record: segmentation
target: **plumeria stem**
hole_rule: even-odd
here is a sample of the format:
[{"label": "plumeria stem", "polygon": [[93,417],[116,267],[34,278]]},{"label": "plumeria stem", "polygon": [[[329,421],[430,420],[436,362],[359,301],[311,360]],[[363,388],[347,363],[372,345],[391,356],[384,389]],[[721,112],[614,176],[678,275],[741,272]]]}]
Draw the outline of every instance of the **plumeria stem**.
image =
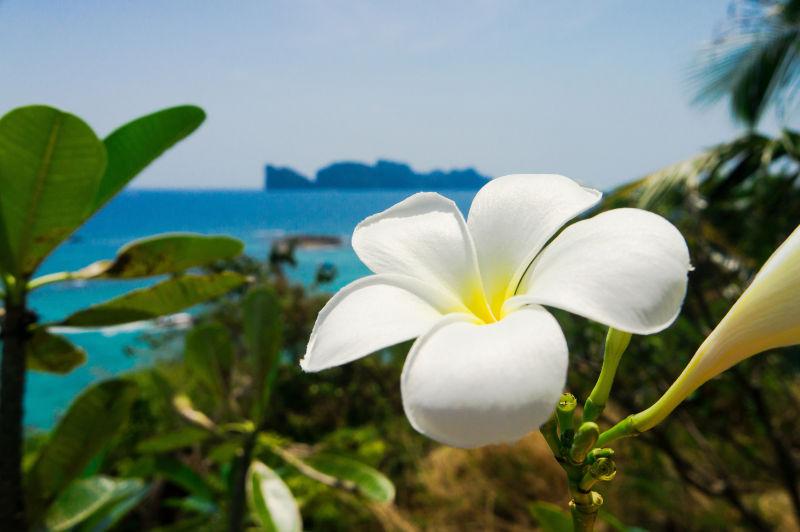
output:
[{"label": "plumeria stem", "polygon": [[583,421],[594,421],[600,417],[606,405],[620,360],[630,341],[632,334],[609,328],[606,338],[603,362],[599,377],[590,395],[586,401],[583,412]]},{"label": "plumeria stem", "polygon": [[29,290],[33,290],[49,284],[77,279],[72,272],[59,272],[41,276],[34,279],[29,282],[27,288]]},{"label": "plumeria stem", "polygon": [[232,487],[230,494],[228,518],[229,518],[229,532],[237,532],[243,530],[243,526],[246,509],[246,484],[247,474],[252,458],[258,436],[258,432],[254,432],[246,435],[239,455],[234,463]]},{"label": "plumeria stem", "polygon": [[598,482],[614,480],[616,473],[613,450],[602,445],[600,440],[604,437],[609,441],[628,435],[633,435],[636,431],[633,421],[625,420],[605,433],[601,437],[597,423],[585,421],[575,428],[573,416],[576,400],[571,394],[563,394],[554,414],[541,428],[543,434],[556,459],[565,472],[571,499],[569,503],[574,530],[580,532],[589,532],[593,531],[599,510],[603,503],[603,497],[593,489]]},{"label": "plumeria stem", "polygon": [[599,430],[597,424],[590,422],[583,423],[575,430],[573,416],[577,400],[570,394],[563,394],[555,413],[547,423],[542,426],[541,430],[557,460],[565,471],[571,496],[570,507],[574,530],[581,532],[592,532],[599,509],[603,503],[602,496],[591,489],[597,482],[612,480],[616,472],[612,450],[596,448],[595,443],[599,435]]},{"label": "plumeria stem", "polygon": [[557,422],[554,414],[548,422],[543,425],[540,430],[552,452],[557,457],[560,453],[560,445],[557,428]]},{"label": "plumeria stem", "polygon": [[5,302],[5,313],[0,334],[2,338],[2,364],[0,374],[0,529],[5,530],[24,531],[28,530],[25,514],[22,465],[23,453],[23,425],[26,360],[25,355],[31,321],[31,314],[26,305],[27,293],[14,284],[7,283],[9,288]]},{"label": "plumeria stem", "polygon": [[602,447],[612,442],[622,438],[636,436],[642,432],[636,427],[636,422],[635,415],[631,415],[621,421],[609,429],[600,434],[596,444],[598,447]]},{"label": "plumeria stem", "polygon": [[570,507],[573,523],[573,528],[575,532],[589,532],[593,531],[598,512],[603,503],[603,498],[599,493],[592,491],[585,493],[575,488],[572,493],[574,498],[570,503]]}]

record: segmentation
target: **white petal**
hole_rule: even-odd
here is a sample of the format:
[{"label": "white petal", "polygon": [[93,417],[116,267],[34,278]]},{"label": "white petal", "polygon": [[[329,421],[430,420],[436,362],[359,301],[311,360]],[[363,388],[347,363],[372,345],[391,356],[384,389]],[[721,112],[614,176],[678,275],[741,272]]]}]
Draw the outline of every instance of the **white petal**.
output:
[{"label": "white petal", "polygon": [[508,312],[521,303],[535,303],[561,308],[623,331],[638,334],[650,334],[668,327],[678,315],[686,292],[688,272],[690,265],[686,243],[679,231],[664,218],[643,210],[626,208],[607,211],[587,220],[577,222],[564,230],[539,256],[523,279],[518,292],[525,295],[508,300],[504,309]]},{"label": "white petal", "polygon": [[411,278],[394,275],[378,275],[362,278],[348,285],[335,294],[318,315],[301,366],[305,371],[317,371],[347,363],[389,346],[417,337],[425,332],[447,312],[467,312],[462,304],[446,293],[442,293]]},{"label": "white petal", "polygon": [[356,227],[352,239],[353,248],[361,260],[374,272],[380,274],[399,274],[411,276],[425,283],[442,287],[458,297],[464,304],[481,318],[487,318],[488,310],[481,283],[474,246],[461,213],[452,201],[436,193],[418,193],[382,212],[367,218]]},{"label": "white petal", "polygon": [[491,181],[480,190],[473,201],[468,216],[468,226],[475,243],[485,290],[492,308],[497,315],[504,301],[513,294],[525,270],[545,244],[567,221],[599,202],[602,194],[595,190],[583,187],[565,176],[546,174],[518,174],[500,177]]},{"label": "white petal", "polygon": [[542,307],[525,307],[495,323],[477,324],[466,316],[451,315],[444,318],[430,331],[415,342],[404,366],[401,387],[405,413],[415,429],[433,439],[452,446],[468,448],[497,443],[516,441],[545,422],[552,413],[565,384],[568,356],[566,341],[556,320]]}]

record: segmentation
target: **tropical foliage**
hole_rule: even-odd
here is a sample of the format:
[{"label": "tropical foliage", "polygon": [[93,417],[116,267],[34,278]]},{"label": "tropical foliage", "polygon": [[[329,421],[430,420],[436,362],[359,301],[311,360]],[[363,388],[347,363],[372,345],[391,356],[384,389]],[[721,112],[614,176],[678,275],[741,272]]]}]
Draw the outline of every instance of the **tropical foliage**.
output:
[{"label": "tropical foliage", "polygon": [[[160,317],[219,296],[245,282],[244,277],[230,271],[201,276],[183,273],[188,269],[240,254],[243,245],[234,239],[187,234],[164,235],[128,244],[115,259],[98,263],[77,272],[63,272],[33,277],[45,258],[151,162],[198,127],[206,116],[199,107],[185,106],[168,109],[134,120],[101,141],[86,123],[74,115],[46,106],[31,106],[13,110],[0,119],[0,257],[0,270],[4,291],[2,380],[0,389],[0,529],[19,530],[41,523],[49,508],[54,507],[61,527],[80,517],[59,505],[53,506],[64,489],[68,500],[86,501],[91,493],[102,492],[112,500],[134,491],[132,486],[110,478],[83,480],[79,487],[72,484],[107,439],[122,428],[134,389],[128,384],[111,380],[85,394],[43,447],[25,474],[23,490],[22,445],[22,402],[27,369],[64,374],[84,362],[86,354],[64,337],[48,331],[51,326],[94,327]],[[41,323],[27,303],[29,292],[48,284],[74,279],[122,279],[148,277],[160,274],[171,275],[158,283],[73,313],[54,323]]]},{"label": "tropical foliage", "polygon": [[692,77],[697,86],[696,100],[701,103],[711,103],[724,98],[729,99],[732,116],[750,128],[756,127],[766,111],[772,107],[784,115],[795,104],[794,99],[797,84],[800,79],[800,57],[797,52],[800,45],[800,3],[796,0],[743,0],[733,3],[729,19],[724,29],[703,51],[692,73]]},{"label": "tropical foliage", "polygon": [[[358,513],[364,502],[385,506],[394,499],[394,485],[374,468],[332,446],[299,444],[281,432],[283,412],[273,410],[274,396],[280,388],[286,340],[297,333],[285,325],[285,315],[310,303],[272,281],[266,269],[245,259],[227,264],[226,271],[239,270],[258,283],[232,291],[217,307],[199,316],[197,324],[185,335],[182,351],[164,358],[153,367],[94,385],[73,403],[53,432],[30,447],[25,462],[33,464],[28,470],[29,507],[38,507],[50,529],[105,530],[114,527],[136,529],[169,524],[176,529],[235,530],[254,527],[265,530],[302,530],[303,524],[298,497],[324,498],[329,491],[339,492]],[[152,339],[163,353],[180,344],[160,334]],[[384,514],[365,507],[358,519],[369,522]],[[85,445],[89,433],[92,445]]]}]

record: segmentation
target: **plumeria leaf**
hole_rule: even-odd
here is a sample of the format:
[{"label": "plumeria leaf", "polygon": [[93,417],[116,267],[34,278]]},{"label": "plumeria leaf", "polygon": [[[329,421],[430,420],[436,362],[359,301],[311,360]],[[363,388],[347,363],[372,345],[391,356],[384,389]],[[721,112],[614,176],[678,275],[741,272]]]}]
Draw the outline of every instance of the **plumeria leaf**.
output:
[{"label": "plumeria leaf", "polygon": [[39,515],[71,481],[78,477],[92,458],[106,446],[125,426],[131,406],[136,396],[138,388],[133,382],[122,379],[111,379],[89,387],[74,402],[53,431],[49,440],[41,449],[37,458],[26,477],[26,502],[31,515]]},{"label": "plumeria leaf", "polygon": [[288,487],[276,473],[262,462],[254,461],[250,466],[247,476],[247,496],[250,509],[253,515],[260,525],[262,530],[273,532],[298,532],[302,530],[302,520],[300,512],[294,497]]},{"label": "plumeria leaf", "polygon": [[321,453],[305,459],[306,463],[315,469],[337,479],[353,483],[361,494],[370,499],[377,502],[390,502],[394,500],[395,490],[393,483],[384,475],[372,467],[350,458],[328,454]]},{"label": "plumeria leaf", "polygon": [[193,132],[205,119],[205,112],[198,107],[186,105],[165,109],[139,118],[122,126],[110,134],[103,142],[108,154],[108,163],[94,198],[92,212],[97,210],[116,194],[134,177],[168,149]]},{"label": "plumeria leaf", "polygon": [[270,376],[276,365],[282,344],[283,326],[283,315],[278,298],[273,289],[265,285],[260,285],[250,289],[246,295],[243,304],[244,330],[249,360],[253,371],[252,375],[256,386],[257,394],[253,418],[259,419],[264,410],[268,395]]},{"label": "plumeria leaf", "polygon": [[143,485],[137,489],[135,485],[128,479],[128,490],[117,490],[121,493],[80,525],[79,532],[102,532],[110,530],[141,502],[149,492],[151,486]]},{"label": "plumeria leaf", "polygon": [[222,295],[245,283],[245,277],[232,272],[203,275],[188,275],[167,279],[153,286],[133,291],[118,297],[77,312],[65,319],[61,324],[65,326],[82,327],[101,327],[151,319],[171,314]]},{"label": "plumeria leaf", "polygon": [[117,503],[131,500],[138,502],[147,490],[143,482],[137,479],[115,479],[105,476],[95,476],[75,481],[62,491],[47,513],[45,520],[48,530],[57,531],[69,530],[91,518],[96,523],[90,530],[103,530],[108,527],[98,526],[112,513]]},{"label": "plumeria leaf", "polygon": [[75,116],[47,106],[29,106],[13,110],[0,119],[0,248],[0,269],[19,277],[30,275],[47,255],[83,222],[97,193],[101,177],[106,165],[106,152],[102,143],[87,124]]},{"label": "plumeria leaf", "polygon": [[186,233],[178,233],[153,236],[134,241],[121,248],[114,259],[98,261],[70,275],[74,279],[90,279],[94,278],[117,279],[139,278],[179,272],[192,268],[206,265],[219,260],[229,259],[241,254],[244,246],[240,240],[225,236],[210,236]]},{"label": "plumeria leaf", "polygon": [[28,370],[59,374],[66,374],[86,362],[86,352],[62,336],[52,334],[41,328],[36,328],[26,346],[26,365]]},{"label": "plumeria leaf", "polygon": [[[219,513],[219,508],[213,501],[193,496],[189,496],[178,499],[169,499],[164,502],[165,506],[182,510],[190,513],[208,516],[212,516]],[[182,525],[186,522],[182,521]]]},{"label": "plumeria leaf", "polygon": [[184,362],[193,375],[218,397],[222,397],[226,386],[226,379],[231,367],[233,359],[233,343],[229,332],[224,326],[218,323],[210,323],[195,327],[187,334],[185,342]]},{"label": "plumeria leaf", "polygon": [[569,512],[562,510],[558,505],[543,501],[536,501],[530,505],[530,512],[536,520],[542,532],[573,532],[573,524]]},{"label": "plumeria leaf", "polygon": [[154,463],[155,471],[159,474],[165,477],[175,484],[181,487],[190,493],[199,498],[210,501],[214,501],[214,495],[210,487],[201,476],[188,466],[180,461],[168,456],[157,456]]},{"label": "plumeria leaf", "polygon": [[188,447],[207,440],[212,434],[202,428],[187,426],[165,434],[158,434],[141,441],[137,446],[137,450],[141,453],[161,453],[168,452]]}]

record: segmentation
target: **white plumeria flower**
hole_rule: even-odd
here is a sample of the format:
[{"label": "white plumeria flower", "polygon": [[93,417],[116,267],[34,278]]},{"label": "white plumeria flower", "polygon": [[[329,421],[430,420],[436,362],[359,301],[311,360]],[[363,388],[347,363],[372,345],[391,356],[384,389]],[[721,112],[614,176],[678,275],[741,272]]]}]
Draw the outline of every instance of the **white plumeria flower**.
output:
[{"label": "white plumeria flower", "polygon": [[492,180],[475,195],[466,222],[454,202],[436,193],[418,193],[357,225],[351,242],[359,258],[376,274],[353,282],[338,292],[319,313],[302,366],[307,371],[317,371],[347,363],[386,347],[415,338],[402,372],[401,389],[406,416],[416,430],[440,442],[462,448],[515,441],[548,420],[565,384],[568,359],[567,344],[558,323],[542,305],[564,309],[622,331],[644,335],[664,329],[676,318],[685,295],[690,256],[683,238],[674,226],[658,215],[638,209],[615,209],[573,224],[544,246],[566,222],[598,203],[602,194],[560,175],[509,175]]}]

